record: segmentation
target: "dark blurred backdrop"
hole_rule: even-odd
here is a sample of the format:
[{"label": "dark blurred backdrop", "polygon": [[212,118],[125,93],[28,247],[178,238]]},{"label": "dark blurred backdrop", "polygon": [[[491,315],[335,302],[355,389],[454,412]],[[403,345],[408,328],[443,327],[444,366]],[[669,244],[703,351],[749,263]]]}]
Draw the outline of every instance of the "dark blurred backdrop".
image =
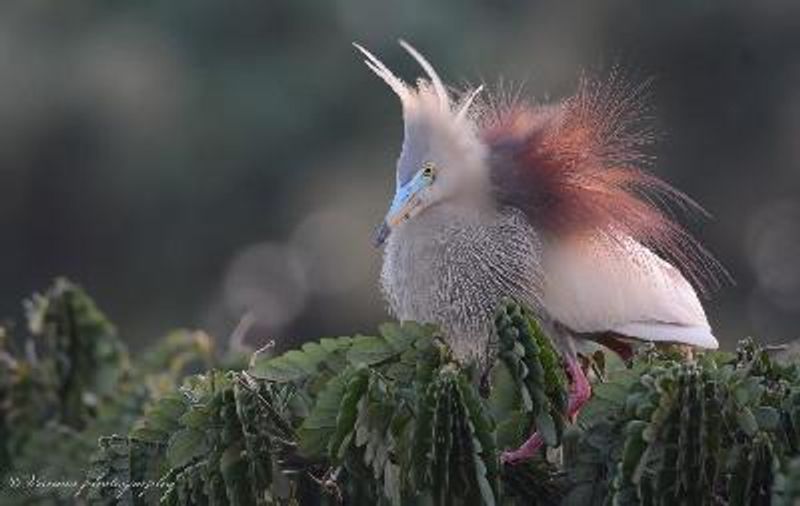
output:
[{"label": "dark blurred backdrop", "polygon": [[449,83],[524,79],[531,95],[557,98],[571,91],[582,69],[607,68],[617,61],[638,75],[654,77],[653,101],[663,139],[656,147],[656,172],[704,204],[715,219],[692,227],[731,272],[737,283],[718,292],[706,307],[725,345],[751,333],[773,343],[800,337],[800,43],[800,3],[794,0],[749,2],[651,2],[375,1],[174,0],[104,1],[19,0],[0,5],[0,315],[19,315],[19,296],[44,287],[52,276],[64,274],[88,287],[136,347],[176,326],[199,326],[226,340],[246,309],[254,307],[261,321],[249,338],[255,342],[271,336],[287,340],[368,331],[386,316],[376,283],[381,254],[369,245],[371,230],[384,213],[393,189],[393,167],[402,135],[399,103],[363,64],[349,43],[359,40],[409,80],[419,72],[395,42],[405,37],[426,54]]}]

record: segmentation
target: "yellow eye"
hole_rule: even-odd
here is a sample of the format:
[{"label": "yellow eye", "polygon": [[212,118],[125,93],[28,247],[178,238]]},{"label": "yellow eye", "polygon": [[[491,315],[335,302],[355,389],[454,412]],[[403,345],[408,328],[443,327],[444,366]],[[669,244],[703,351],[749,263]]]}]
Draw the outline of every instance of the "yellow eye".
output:
[{"label": "yellow eye", "polygon": [[431,181],[434,179],[435,175],[436,168],[434,162],[426,162],[423,166],[423,176]]}]

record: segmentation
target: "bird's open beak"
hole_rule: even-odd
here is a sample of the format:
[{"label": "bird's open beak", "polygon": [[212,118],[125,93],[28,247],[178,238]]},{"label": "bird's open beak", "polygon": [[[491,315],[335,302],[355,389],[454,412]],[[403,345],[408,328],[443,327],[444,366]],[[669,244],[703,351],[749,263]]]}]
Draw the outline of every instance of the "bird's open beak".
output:
[{"label": "bird's open beak", "polygon": [[384,244],[393,229],[402,223],[412,218],[421,210],[423,201],[421,193],[426,185],[423,179],[415,176],[411,181],[398,188],[389,210],[383,222],[377,227],[373,241],[375,246],[379,247]]}]

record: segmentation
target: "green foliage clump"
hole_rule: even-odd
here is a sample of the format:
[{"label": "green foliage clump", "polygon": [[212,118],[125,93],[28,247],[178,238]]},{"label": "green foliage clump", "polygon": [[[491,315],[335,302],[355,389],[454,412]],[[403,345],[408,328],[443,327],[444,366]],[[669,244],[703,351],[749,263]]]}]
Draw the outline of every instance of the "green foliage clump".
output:
[{"label": "green foliage clump", "polygon": [[[254,355],[248,372],[211,372],[190,377],[178,391],[155,401],[127,437],[103,438],[92,465],[85,497],[97,503],[116,504],[122,498],[148,504],[158,499],[164,504],[337,504],[344,502],[386,504],[502,504],[504,486],[510,496],[525,498],[527,493],[558,493],[549,481],[549,471],[540,466],[503,471],[499,466],[495,429],[503,408],[493,410],[479,392],[474,368],[457,363],[434,327],[408,323],[382,325],[378,335],[323,339],[274,358],[267,349]],[[530,318],[525,316],[526,333],[505,336],[503,341],[528,339],[554,357],[549,367],[557,368],[558,361],[550,344],[542,334],[538,336]],[[513,402],[508,408],[532,415],[543,410],[537,403],[540,390],[554,392],[544,373],[536,381],[527,411]],[[523,367],[545,367],[530,353],[521,357]],[[497,386],[507,392],[515,392],[516,380],[511,377]],[[538,476],[535,486],[522,486],[532,476]],[[564,388],[563,373],[559,372],[557,387]],[[511,312],[519,318],[523,316],[518,307]],[[140,483],[139,489],[120,484]]]},{"label": "green foliage clump", "polygon": [[298,427],[299,452],[323,468],[329,468],[327,485],[335,497],[344,496],[386,504],[406,504],[410,501],[432,501],[438,504],[445,496],[453,500],[482,497],[490,504],[495,500],[499,475],[491,422],[468,372],[455,363],[433,327],[407,323],[382,325],[379,336],[362,336],[309,343],[300,350],[275,358],[255,356],[251,373],[267,380],[291,383],[313,400],[309,414]]},{"label": "green foliage clump", "polygon": [[27,333],[11,332],[0,328],[0,480],[0,504],[75,504],[74,493],[83,481],[89,458],[96,449],[98,437],[117,432],[127,432],[141,415],[143,407],[161,393],[172,391],[183,376],[195,370],[205,369],[213,365],[211,343],[205,334],[183,331],[174,333],[153,349],[145,352],[135,368],[128,352],[114,327],[81,288],[60,278],[45,293],[36,295],[26,302]]},{"label": "green foliage clump", "polygon": [[[674,352],[645,347],[627,366],[596,351],[589,356],[595,377],[593,397],[574,424],[566,419],[568,383],[558,350],[529,311],[508,300],[495,317],[497,353],[487,370],[457,361],[435,327],[410,323],[382,325],[375,336],[325,338],[275,357],[268,348],[253,355],[248,370],[215,370],[211,342],[203,333],[174,332],[133,361],[108,322],[80,289],[63,281],[29,305],[30,336],[17,340],[0,333],[0,473],[6,478],[28,473],[46,474],[57,480],[74,479],[81,487],[11,489],[0,492],[2,504],[217,505],[326,505],[349,504],[403,505],[707,505],[796,504],[800,498],[800,365],[778,359],[748,339],[733,353],[706,353],[689,360]],[[499,451],[516,448],[534,431],[539,431],[550,449],[529,462],[515,466],[500,466]]]},{"label": "green foliage clump", "polygon": [[[94,419],[101,416],[109,423],[125,418],[127,412],[121,404],[133,400],[130,396],[116,400],[114,387],[129,371],[127,354],[113,327],[81,289],[64,280],[59,280],[44,295],[36,295],[26,303],[29,334],[19,339],[4,333],[0,344],[0,468],[0,475],[4,480],[13,476],[24,481],[33,476],[63,480],[80,480],[82,470],[75,467],[73,458],[88,458],[94,447],[98,432],[86,439],[84,432]],[[25,493],[61,499],[70,494],[37,488]],[[4,504],[19,500],[12,491],[3,487],[0,496]],[[127,413],[131,422],[137,417],[138,405]]]},{"label": "green foliage clump", "polygon": [[162,397],[149,408],[127,437],[114,436],[100,439],[100,450],[93,459],[84,494],[93,503],[115,504],[119,501],[146,504],[160,501],[164,505],[183,504],[272,504],[275,500],[287,501],[296,494],[287,477],[292,473],[292,466],[282,458],[294,448],[294,431],[288,420],[289,405],[294,397],[291,388],[256,382],[245,372],[214,372],[189,378],[177,392]]},{"label": "green foliage clump", "polygon": [[539,325],[529,311],[509,301],[500,308],[495,320],[500,345],[499,358],[492,371],[493,388],[490,397],[490,402],[501,425],[498,429],[498,438],[501,445],[509,447],[518,446],[534,430],[539,431],[548,446],[558,446],[566,424],[567,394],[567,381],[560,357],[549,338],[544,335]]},{"label": "green foliage clump", "polygon": [[566,504],[733,505],[770,504],[778,490],[774,489],[776,469],[782,474],[783,495],[792,495],[792,460],[798,451],[797,406],[800,377],[797,365],[778,363],[750,339],[742,343],[734,356],[722,353],[704,355],[694,362],[683,363],[656,353],[640,356],[631,369],[612,374],[608,383],[596,385],[594,402],[581,414],[580,423],[585,429],[577,442],[577,449],[564,465],[572,470],[575,485],[567,498]]}]

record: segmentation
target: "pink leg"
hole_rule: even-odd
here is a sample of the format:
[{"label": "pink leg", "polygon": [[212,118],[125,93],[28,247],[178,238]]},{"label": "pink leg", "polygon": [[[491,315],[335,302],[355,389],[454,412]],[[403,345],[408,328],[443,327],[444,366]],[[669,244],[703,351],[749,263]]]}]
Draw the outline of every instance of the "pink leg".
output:
[{"label": "pink leg", "polygon": [[578,361],[573,358],[567,358],[567,371],[571,378],[572,382],[570,392],[567,415],[573,423],[577,415],[581,409],[591,397],[591,386]]},{"label": "pink leg", "polygon": [[[567,358],[567,371],[571,379],[571,383],[567,414],[571,421],[573,421],[580,409],[589,399],[591,395],[591,386],[577,360],[573,358]],[[534,457],[544,442],[541,436],[537,433],[532,434],[530,438],[517,449],[513,451],[505,451],[500,455],[501,463],[506,464],[514,465]]]}]

